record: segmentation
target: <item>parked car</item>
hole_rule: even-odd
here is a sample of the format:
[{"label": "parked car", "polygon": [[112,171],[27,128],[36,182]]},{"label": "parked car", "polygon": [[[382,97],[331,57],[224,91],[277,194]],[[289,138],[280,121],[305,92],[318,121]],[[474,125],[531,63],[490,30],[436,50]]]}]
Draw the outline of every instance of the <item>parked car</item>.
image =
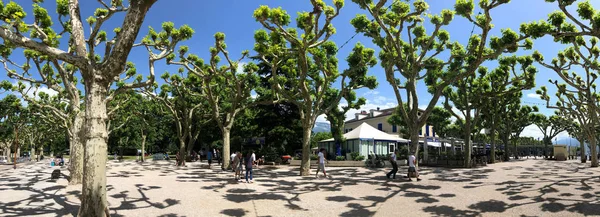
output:
[{"label": "parked car", "polygon": [[8,162],[8,160],[6,156],[0,156],[0,164],[7,164]]}]

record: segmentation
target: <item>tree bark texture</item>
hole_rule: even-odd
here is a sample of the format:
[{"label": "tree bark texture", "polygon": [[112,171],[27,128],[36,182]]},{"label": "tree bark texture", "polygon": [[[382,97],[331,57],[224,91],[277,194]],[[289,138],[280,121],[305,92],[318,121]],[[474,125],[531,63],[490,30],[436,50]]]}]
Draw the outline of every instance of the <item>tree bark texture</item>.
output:
[{"label": "tree bark texture", "polygon": [[223,140],[222,155],[222,167],[224,170],[228,170],[230,166],[230,154],[231,156],[230,148],[231,150],[230,143],[230,130],[224,129],[222,132],[223,136]]},{"label": "tree bark texture", "polygon": [[300,176],[309,176],[310,174],[310,159],[311,141],[312,126],[313,126],[310,120],[306,120],[304,119],[302,120],[303,124],[303,131],[302,152],[302,158],[300,172]]},{"label": "tree bark texture", "polygon": [[84,128],[86,133],[85,140],[83,182],[81,199],[82,201],[78,216],[92,217],[109,216],[106,194],[106,169],[108,132],[106,127],[107,113],[106,104],[107,106],[106,98],[108,89],[108,85],[86,79],[86,119]]},{"label": "tree bark texture", "polygon": [[472,133],[471,126],[471,114],[470,109],[467,109],[466,111],[464,133],[465,133],[464,137],[465,141],[465,147],[466,147],[464,152],[465,156],[465,161],[464,161],[466,169],[467,168],[471,168],[472,166],[472,159],[471,159],[473,147],[471,137],[471,131]]},{"label": "tree bark texture", "polygon": [[580,144],[580,157],[581,163],[586,163],[587,161],[586,151],[584,141],[584,140],[580,138],[582,137],[578,137],[578,140]]},{"label": "tree bark texture", "polygon": [[84,113],[80,112],[74,119],[73,123],[70,130],[70,136],[69,140],[70,144],[70,155],[69,166],[70,176],[69,185],[81,184],[83,179],[84,155],[84,147],[83,143],[85,138],[84,124],[85,120]]}]

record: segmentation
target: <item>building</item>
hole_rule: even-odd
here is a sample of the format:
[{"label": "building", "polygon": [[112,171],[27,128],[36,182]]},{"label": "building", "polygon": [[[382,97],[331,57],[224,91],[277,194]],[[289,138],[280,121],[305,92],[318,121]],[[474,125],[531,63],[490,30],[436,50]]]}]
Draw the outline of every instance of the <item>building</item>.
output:
[{"label": "building", "polygon": [[[351,120],[345,122],[345,126],[344,133],[349,132],[361,125],[362,123],[366,123],[379,130],[386,133],[393,135],[399,135],[404,138],[409,138],[406,136],[400,135],[400,131],[398,126],[389,124],[388,119],[393,115],[395,108],[382,109],[378,108],[376,109],[372,109],[368,112],[364,111],[355,114],[355,118]],[[434,130],[432,126],[426,125],[419,131],[419,135],[422,139],[426,137],[430,139],[428,140],[434,142],[439,139]],[[424,110],[419,110],[418,114],[419,117]]]},{"label": "building", "polygon": [[333,138],[319,141],[319,148],[324,148],[329,153],[346,157],[346,159],[351,159],[350,153],[357,152],[363,156],[367,156],[371,153],[379,155],[386,155],[393,152],[396,148],[398,143],[402,143],[406,144],[409,142],[405,139],[400,138],[396,135],[391,135],[380,131],[368,124],[363,122],[361,125],[351,131],[344,134],[345,142],[337,146]]}]

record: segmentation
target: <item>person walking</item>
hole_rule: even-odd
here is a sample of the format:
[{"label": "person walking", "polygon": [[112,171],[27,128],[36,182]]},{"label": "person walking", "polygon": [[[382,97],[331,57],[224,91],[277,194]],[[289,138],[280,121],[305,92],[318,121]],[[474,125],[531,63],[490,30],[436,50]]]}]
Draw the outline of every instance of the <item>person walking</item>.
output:
[{"label": "person walking", "polygon": [[214,156],[216,159],[218,163],[218,165],[221,165],[221,155],[219,149],[216,149],[215,154],[215,156]]},{"label": "person walking", "polygon": [[242,173],[243,167],[243,154],[242,156],[241,152],[237,152],[236,157],[238,161],[237,160],[236,168],[236,172],[238,177],[238,181],[241,180]]},{"label": "person walking", "polygon": [[419,179],[419,174],[417,169],[416,166],[416,158],[414,154],[412,153],[411,153],[408,159],[409,163],[408,173],[408,177],[409,181],[412,181],[411,177],[411,173],[415,172],[415,176],[417,179],[417,181],[421,181],[420,177]]},{"label": "person walking", "polygon": [[232,161],[231,166],[234,172],[234,179],[237,181],[239,181],[239,174],[238,167],[240,159],[235,152],[233,155],[232,153]]},{"label": "person walking", "polygon": [[256,156],[254,150],[251,150],[251,159],[253,164],[256,165],[257,165],[257,169],[258,167],[257,161]]},{"label": "person walking", "polygon": [[206,154],[209,168],[210,170],[212,162],[213,154],[210,148],[209,147],[209,151]]},{"label": "person walking", "polygon": [[253,163],[254,165],[253,157],[253,153],[249,152],[247,156],[245,161],[246,167],[246,171],[245,178],[247,183],[252,183],[253,181]]},{"label": "person walking", "polygon": [[237,152],[233,152],[230,157],[230,163],[232,170],[233,171],[235,172],[237,166],[234,162],[234,160],[237,156]]},{"label": "person walking", "polygon": [[393,169],[388,173],[387,172],[386,176],[389,180],[391,176],[393,180],[394,179],[395,179],[397,171],[398,171],[397,160],[397,156],[398,150],[396,149],[391,155],[389,159],[392,165]]},{"label": "person walking", "polygon": [[320,170],[322,170],[325,177],[327,177],[327,175],[325,169],[325,150],[323,147],[318,154],[319,164],[318,163],[318,168],[316,173],[315,178],[318,178],[318,174]]}]

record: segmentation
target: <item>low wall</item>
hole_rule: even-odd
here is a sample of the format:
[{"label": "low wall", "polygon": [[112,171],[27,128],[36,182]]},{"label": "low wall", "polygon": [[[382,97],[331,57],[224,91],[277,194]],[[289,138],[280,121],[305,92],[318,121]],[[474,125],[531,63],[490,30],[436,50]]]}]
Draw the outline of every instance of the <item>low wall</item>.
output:
[{"label": "low wall", "polygon": [[[365,161],[330,161],[325,165],[328,167],[365,167]],[[301,162],[301,160],[291,160],[289,165],[292,166],[300,166]],[[403,166],[407,165],[405,161],[397,161],[398,165],[399,166]],[[316,165],[318,161],[314,160],[311,160],[311,165]],[[386,167],[392,167],[390,162],[386,160]]]}]

